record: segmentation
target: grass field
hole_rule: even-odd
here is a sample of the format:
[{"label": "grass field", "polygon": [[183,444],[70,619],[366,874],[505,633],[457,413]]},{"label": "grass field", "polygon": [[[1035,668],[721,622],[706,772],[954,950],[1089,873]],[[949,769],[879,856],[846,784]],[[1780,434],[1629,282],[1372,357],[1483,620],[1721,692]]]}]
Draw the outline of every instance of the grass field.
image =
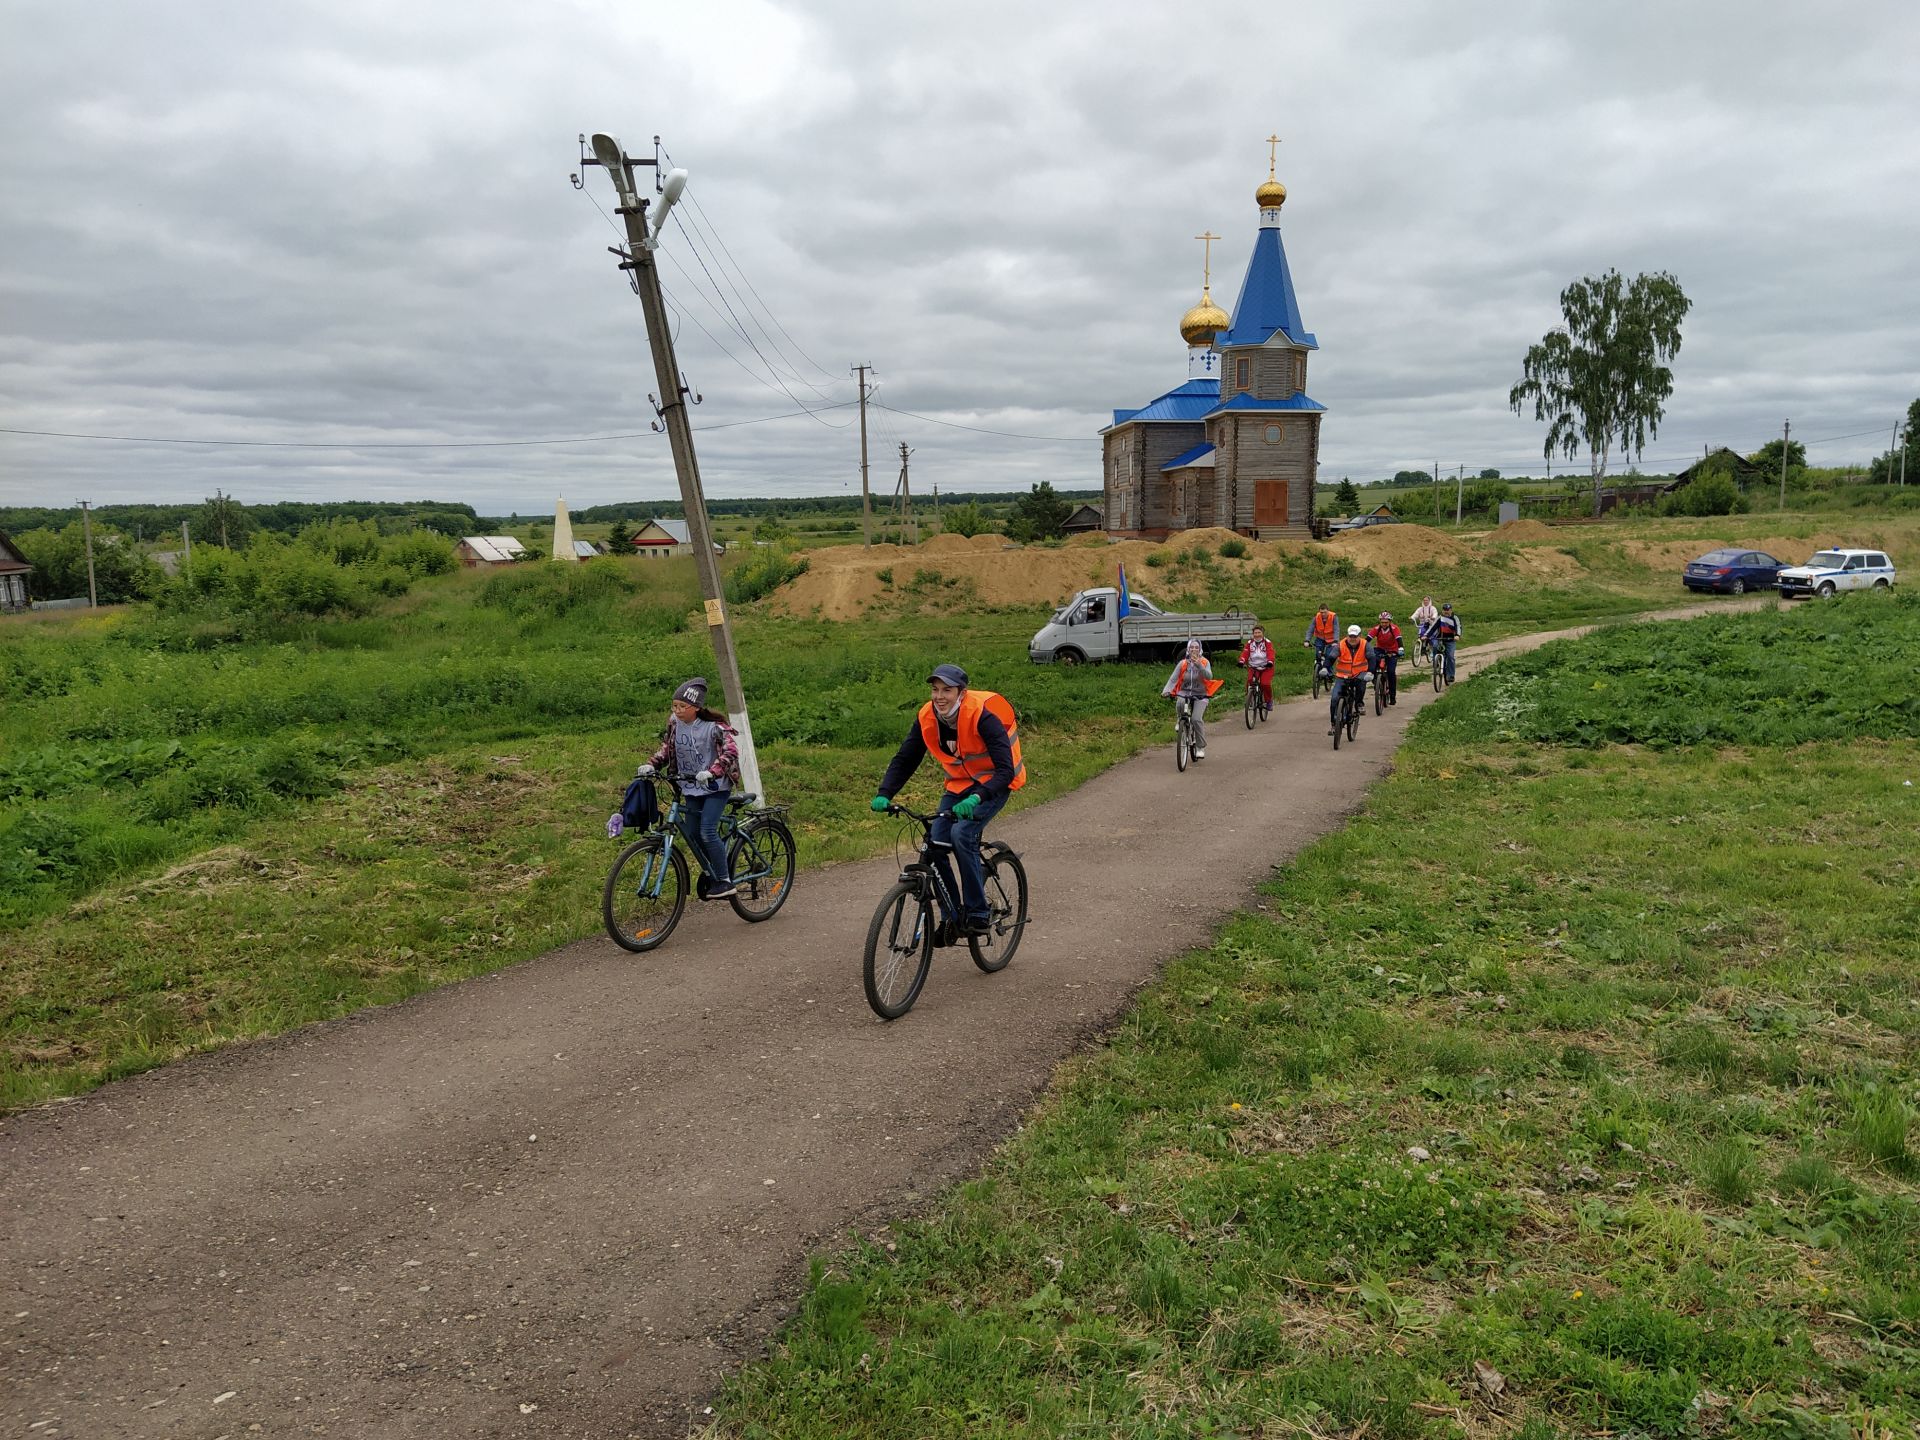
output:
[{"label": "grass field", "polygon": [[[1660,1435],[1908,1436],[1920,1420],[1920,1223],[1917,1094],[1920,734],[1912,709],[1878,703],[1890,673],[1860,674],[1853,660],[1915,653],[1920,598],[1859,596],[1838,606],[1673,624],[1558,644],[1468,682],[1421,716],[1397,765],[1353,824],[1304,852],[1208,950],[1178,959],[1101,1048],[1077,1060],[986,1171],[917,1217],[817,1257],[800,1317],[717,1405],[716,1437]],[[1681,734],[1705,704],[1721,707],[1706,734]],[[1804,730],[1780,712],[1814,709]]]},{"label": "grass field", "polygon": [[[342,1013],[526,958],[595,930],[599,881],[609,857],[600,828],[635,760],[653,745],[673,683],[711,668],[690,563],[631,561],[465,573],[427,581],[365,616],[285,622],[220,611],[163,612],[137,606],[0,629],[0,1107],[71,1093],[188,1052]],[[792,808],[804,864],[873,852],[887,837],[864,804],[939,660],[957,658],[1019,706],[1033,781],[1017,803],[1043,802],[1165,732],[1156,666],[1102,666],[1069,671],[1027,664],[1024,643],[1045,615],[1030,606],[991,608],[937,587],[902,595],[893,610],[850,625],[735,610],[768,790]],[[1625,614],[1676,598],[1671,571],[1632,561],[1603,535],[1580,531],[1591,565],[1577,585],[1545,576],[1503,551],[1482,564],[1387,576],[1315,550],[1284,567],[1248,567],[1211,555],[1182,559],[1148,581],[1163,598],[1252,604],[1284,643],[1329,590],[1352,612],[1407,608],[1408,588],[1432,582],[1463,607],[1472,640]],[[1282,687],[1306,688],[1305,653],[1284,644]],[[1702,521],[1619,533],[1692,536]]]}]

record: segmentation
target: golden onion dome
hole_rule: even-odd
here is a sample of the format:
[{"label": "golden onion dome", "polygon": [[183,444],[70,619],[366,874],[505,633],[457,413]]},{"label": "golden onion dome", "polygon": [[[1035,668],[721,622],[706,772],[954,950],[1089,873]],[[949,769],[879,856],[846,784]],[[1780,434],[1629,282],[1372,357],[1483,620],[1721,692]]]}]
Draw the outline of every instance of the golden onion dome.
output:
[{"label": "golden onion dome", "polygon": [[1189,346],[1210,344],[1216,333],[1228,329],[1232,318],[1210,299],[1210,287],[1204,287],[1201,301],[1184,315],[1180,323],[1180,332]]},{"label": "golden onion dome", "polygon": [[1268,180],[1260,185],[1256,192],[1256,198],[1260,209],[1278,208],[1283,205],[1287,197],[1286,187],[1270,175]]}]

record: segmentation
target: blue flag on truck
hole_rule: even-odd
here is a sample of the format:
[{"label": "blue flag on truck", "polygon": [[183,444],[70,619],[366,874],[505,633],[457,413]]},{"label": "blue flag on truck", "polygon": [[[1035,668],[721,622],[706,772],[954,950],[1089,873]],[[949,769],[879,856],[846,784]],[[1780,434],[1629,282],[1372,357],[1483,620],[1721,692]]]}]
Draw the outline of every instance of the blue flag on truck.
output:
[{"label": "blue flag on truck", "polygon": [[1118,587],[1119,595],[1116,618],[1125,618],[1129,613],[1130,609],[1129,592],[1123,564],[1119,564],[1118,569]]}]

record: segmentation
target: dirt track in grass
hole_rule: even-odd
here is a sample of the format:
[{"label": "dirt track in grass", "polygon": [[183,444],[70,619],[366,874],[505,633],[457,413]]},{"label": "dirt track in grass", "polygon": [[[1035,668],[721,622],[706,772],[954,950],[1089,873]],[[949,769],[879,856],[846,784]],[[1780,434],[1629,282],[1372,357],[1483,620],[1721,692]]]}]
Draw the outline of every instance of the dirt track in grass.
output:
[{"label": "dirt track in grass", "polygon": [[[1011,1131],[1061,1059],[1107,1029],[1168,957],[1205,942],[1274,867],[1341,823],[1388,765],[1405,724],[1434,691],[1409,683],[1396,710],[1363,719],[1357,743],[1331,751],[1324,702],[1285,703],[1249,734],[1229,684],[1210,724],[1209,758],[1181,775],[1161,745],[1060,799],[992,828],[1022,853],[1032,881],[1032,920],[1019,956],[1001,975],[979,974],[961,952],[941,951],[917,1008],[892,1025],[875,1020],[861,995],[858,958],[869,917],[897,868],[890,858],[808,872],[773,922],[750,928],[719,907],[698,907],[659,953],[634,958],[600,938],[400,1004],[179,1064],[0,1122],[1,1423],[40,1436],[682,1436],[701,1422],[702,1396],[762,1343],[799,1294],[809,1247],[904,1213],[978,1164]],[[1535,634],[1464,653],[1463,672],[1555,637]],[[1663,615],[1749,607],[1727,601]]]}]

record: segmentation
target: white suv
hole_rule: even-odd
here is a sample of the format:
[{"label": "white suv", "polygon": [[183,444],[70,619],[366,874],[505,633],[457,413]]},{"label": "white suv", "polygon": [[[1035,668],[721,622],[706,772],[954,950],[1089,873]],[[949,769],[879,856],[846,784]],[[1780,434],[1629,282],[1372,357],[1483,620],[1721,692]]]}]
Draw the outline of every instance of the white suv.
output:
[{"label": "white suv", "polygon": [[1774,584],[1784,597],[1817,595],[1827,597],[1843,590],[1891,587],[1896,581],[1896,569],[1883,551],[1865,549],[1829,549],[1814,554],[1806,564],[1783,568],[1778,573]]}]

